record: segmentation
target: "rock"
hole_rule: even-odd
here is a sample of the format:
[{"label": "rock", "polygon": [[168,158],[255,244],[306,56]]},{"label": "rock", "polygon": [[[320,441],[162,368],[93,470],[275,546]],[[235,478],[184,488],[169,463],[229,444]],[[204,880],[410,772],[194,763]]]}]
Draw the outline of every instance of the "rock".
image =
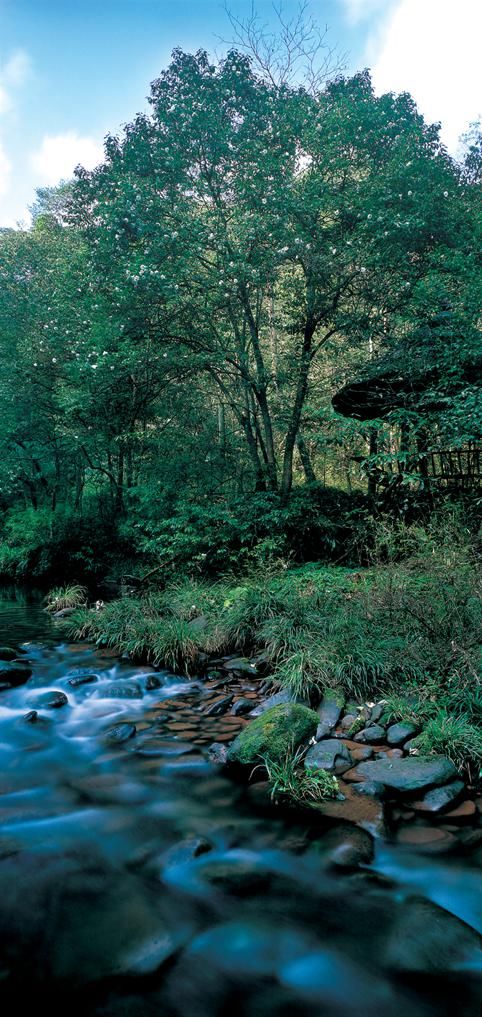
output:
[{"label": "rock", "polygon": [[384,710],[384,703],[377,703],[368,709],[370,709],[369,719],[370,717],[370,724],[375,724],[379,721],[383,714]]},{"label": "rock", "polygon": [[300,699],[292,696],[290,692],[286,690],[280,690],[279,692],[275,693],[260,703],[251,711],[250,716],[253,717],[258,717],[265,713],[267,710],[280,705],[295,703],[300,701]]},{"label": "rock", "polygon": [[152,675],[148,675],[145,681],[145,686],[146,691],[151,691],[162,687],[162,681],[159,677],[154,674],[150,674]]},{"label": "rock", "polygon": [[[397,748],[393,748],[388,750],[385,754],[385,758],[396,759],[403,758],[404,754],[403,750]],[[384,754],[380,753],[376,758],[382,758]]]},{"label": "rock", "polygon": [[229,761],[244,764],[258,763],[265,755],[275,761],[282,761],[288,752],[293,751],[314,736],[318,723],[318,717],[315,712],[299,704],[285,703],[270,708],[246,726],[238,735],[229,750],[228,757]]},{"label": "rock", "polygon": [[29,703],[37,710],[42,709],[57,709],[69,704],[69,700],[65,693],[59,690],[52,690],[47,692],[39,694],[34,697],[30,697]]},{"label": "rock", "polygon": [[17,659],[19,653],[14,648],[7,646],[0,646],[0,662],[6,661],[10,662]]},{"label": "rock", "polygon": [[9,690],[13,687],[10,683],[4,682],[0,682],[0,692]]},{"label": "rock", "polygon": [[385,730],[379,725],[375,724],[365,728],[354,736],[354,740],[358,742],[373,744],[379,743],[385,739]]},{"label": "rock", "polygon": [[461,803],[454,809],[449,812],[444,814],[444,819],[450,821],[450,823],[461,823],[471,819],[476,815],[477,812],[474,800],[467,799]]},{"label": "rock", "polygon": [[106,731],[104,736],[107,742],[111,744],[121,744],[133,738],[136,734],[136,725],[126,722],[122,722],[111,727]]},{"label": "rock", "polygon": [[313,805],[309,808],[326,818],[342,821],[356,825],[366,830],[374,836],[382,836],[385,832],[384,808],[380,801],[370,796],[357,796],[353,786],[349,784],[343,778],[338,781],[341,795],[340,799],[331,799]]},{"label": "rock", "polygon": [[253,662],[246,658],[235,657],[231,658],[225,658],[221,666],[226,670],[231,671],[236,671],[253,675],[256,675],[257,671],[256,666]]},{"label": "rock", "polygon": [[401,828],[397,834],[397,842],[406,846],[411,847],[423,853],[442,853],[453,849],[457,844],[456,838],[450,833],[435,826],[425,826],[421,825],[415,826],[409,825]]},{"label": "rock", "polygon": [[475,972],[482,965],[482,953],[479,936],[470,926],[435,904],[425,899],[411,898],[404,903],[392,928],[386,948],[385,961],[393,970],[445,976],[451,972]]},{"label": "rock", "polygon": [[454,765],[448,758],[441,756],[419,756],[397,759],[371,760],[357,765],[355,772],[357,776],[367,780],[379,781],[388,788],[402,792],[416,791],[444,784],[457,777],[457,771]]},{"label": "rock", "polygon": [[217,700],[203,712],[205,717],[220,715],[226,713],[233,701],[234,696],[231,694]]},{"label": "rock", "polygon": [[32,674],[31,668],[27,665],[20,662],[8,662],[0,661],[0,681],[7,683],[11,686],[17,687],[26,683]]},{"label": "rock", "polygon": [[66,608],[55,611],[52,616],[54,618],[61,619],[69,616],[75,613],[79,609],[76,607],[66,607]]},{"label": "rock", "polygon": [[327,833],[319,843],[319,847],[326,863],[340,869],[349,870],[354,869],[361,865],[369,865],[374,859],[374,845],[372,836],[366,831],[355,827],[338,827],[327,832]]},{"label": "rock", "polygon": [[436,813],[448,807],[457,801],[463,793],[465,789],[465,785],[462,781],[458,780],[441,787],[437,787],[427,793],[421,800],[410,803],[411,808],[418,812]]},{"label": "rock", "polygon": [[74,688],[81,686],[85,684],[89,684],[94,683],[98,681],[98,675],[91,673],[93,674],[88,674],[78,675],[73,677],[68,680],[69,685]]},{"label": "rock", "polygon": [[388,727],[387,732],[387,741],[390,746],[400,746],[413,737],[419,732],[419,727],[412,723],[407,722],[405,723],[395,723]]},{"label": "rock", "polygon": [[385,793],[385,788],[382,783],[374,781],[366,781],[359,783],[354,783],[353,788],[354,794],[364,796],[363,795],[381,798]]},{"label": "rock", "polygon": [[214,742],[208,747],[208,757],[211,762],[216,765],[225,765],[228,760],[228,746],[222,743]]},{"label": "rock", "polygon": [[38,721],[39,717],[37,710],[32,710],[23,715],[23,720],[28,723],[34,724]]},{"label": "rock", "polygon": [[304,765],[306,769],[321,769],[333,774],[341,774],[352,767],[352,762],[350,754],[343,742],[333,739],[327,739],[318,742],[309,749],[304,761]]},{"label": "rock", "polygon": [[349,731],[356,722],[358,718],[356,714],[347,713],[341,721],[341,727],[344,732]]},{"label": "rock", "polygon": [[350,750],[351,755],[354,762],[361,762],[365,761],[369,759],[373,756],[373,750],[368,746],[363,746],[361,745],[356,748]]},{"label": "rock", "polygon": [[242,716],[252,712],[252,700],[245,698],[239,698],[234,704],[231,710],[231,714],[234,716]]},{"label": "rock", "polygon": [[137,699],[143,698],[143,692],[140,686],[137,682],[132,682],[123,681],[111,683],[102,689],[100,694],[104,698]]},{"label": "rock", "polygon": [[317,741],[327,736],[335,727],[338,721],[344,705],[345,699],[342,693],[337,690],[326,690],[323,697],[322,703],[318,709],[319,723],[316,734]]},{"label": "rock", "polygon": [[163,868],[166,868],[187,863],[204,854],[212,850],[212,845],[205,839],[201,837],[190,837],[183,841],[174,845],[158,858]]}]

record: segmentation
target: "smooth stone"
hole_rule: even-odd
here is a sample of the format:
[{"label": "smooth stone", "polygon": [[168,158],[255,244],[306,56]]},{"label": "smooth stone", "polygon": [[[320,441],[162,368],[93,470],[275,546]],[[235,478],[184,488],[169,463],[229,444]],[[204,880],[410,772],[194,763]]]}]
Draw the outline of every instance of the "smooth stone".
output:
[{"label": "smooth stone", "polygon": [[280,705],[296,703],[300,703],[301,701],[299,697],[293,697],[289,691],[281,690],[278,692],[273,694],[261,702],[251,711],[250,716],[254,718],[258,717],[264,714],[267,710]]},{"label": "smooth stone", "polygon": [[463,793],[465,789],[465,784],[459,780],[450,783],[441,787],[435,788],[427,793],[421,800],[410,803],[411,808],[418,812],[436,813],[446,808],[457,801]]},{"label": "smooth stone", "polygon": [[356,748],[350,750],[352,758],[354,762],[362,762],[372,758],[373,754],[373,749],[368,746],[361,745]]},{"label": "smooth stone", "polygon": [[38,721],[39,717],[37,710],[32,710],[23,715],[23,720],[28,723],[34,724]]},{"label": "smooth stone", "polygon": [[347,870],[355,869],[361,865],[369,865],[374,859],[374,842],[372,836],[364,829],[353,827],[341,827],[328,831],[317,846],[320,850],[325,862],[337,868]]},{"label": "smooth stone", "polygon": [[348,822],[365,829],[374,836],[382,836],[385,832],[384,807],[380,801],[370,796],[357,796],[355,790],[351,784],[346,783],[345,776],[339,780],[339,788],[342,799],[331,799],[315,804],[309,808],[326,818]]},{"label": "smooth stone", "polygon": [[412,847],[418,851],[433,853],[445,852],[455,847],[457,842],[454,835],[435,826],[409,826],[401,827],[397,834],[397,843],[402,844],[408,847]]},{"label": "smooth stone", "polygon": [[474,800],[467,799],[459,804],[457,807],[444,815],[444,819],[448,819],[452,823],[457,822],[463,822],[474,817],[477,811]]},{"label": "smooth stone", "polygon": [[480,971],[482,966],[482,952],[479,936],[471,927],[447,911],[426,899],[416,898],[409,898],[398,910],[394,924],[389,935],[385,955],[385,961],[393,970],[444,976],[451,972],[459,973]]},{"label": "smooth stone", "polygon": [[32,675],[32,669],[26,664],[14,662],[6,662],[0,661],[0,681],[5,682],[12,686],[17,687],[26,683]]},{"label": "smooth stone", "polygon": [[[229,749],[229,761],[247,765],[251,765],[268,756],[273,761],[282,761],[288,752],[294,752],[300,745],[309,741],[315,733],[318,721],[317,714],[303,705],[292,703],[285,703],[273,707],[251,721],[238,735]],[[224,737],[217,740],[223,741]]]},{"label": "smooth stone", "polygon": [[352,767],[352,761],[349,751],[343,743],[334,739],[327,739],[318,742],[309,749],[306,755],[304,762],[305,769],[321,769],[334,774],[341,774]]},{"label": "smooth stone", "polygon": [[106,731],[104,736],[107,741],[112,744],[121,744],[133,738],[136,734],[136,725],[125,722],[122,722],[113,726]]},{"label": "smooth stone", "polygon": [[101,689],[100,694],[102,698],[138,699],[143,698],[143,692],[140,686],[137,682],[125,682],[114,682]]},{"label": "smooth stone", "polygon": [[162,687],[162,680],[158,677],[153,674],[152,675],[148,675],[145,681],[145,687],[146,691],[151,691]]},{"label": "smooth stone", "polygon": [[18,651],[11,647],[7,646],[0,646],[0,662],[6,661],[10,662],[18,658]]},{"label": "smooth stone", "polygon": [[59,690],[53,690],[35,696],[30,698],[30,703],[36,710],[41,709],[57,709],[69,704],[69,700],[65,693]]},{"label": "smooth stone", "polygon": [[365,728],[353,737],[355,741],[363,743],[375,744],[384,740],[385,738],[385,730],[379,725],[375,724]]},{"label": "smooth stone", "polygon": [[385,753],[385,757],[391,759],[399,759],[404,757],[404,753],[403,750],[396,748],[392,748]]},{"label": "smooth stone", "polygon": [[401,722],[390,725],[387,730],[387,741],[389,745],[397,747],[403,745],[408,740],[415,736],[419,731],[419,727],[412,723],[407,722],[405,723]]},{"label": "smooth stone", "polygon": [[255,676],[257,672],[256,666],[253,662],[246,658],[234,657],[236,658],[225,658],[222,664],[223,670],[232,671],[238,671],[244,673],[248,673]]},{"label": "smooth stone", "polygon": [[231,714],[234,716],[242,716],[252,712],[252,700],[245,698],[239,698],[234,704],[231,710]]},{"label": "smooth stone", "polygon": [[455,766],[448,758],[441,756],[418,756],[398,759],[372,760],[359,764],[355,769],[356,774],[363,779],[379,781],[389,788],[402,792],[408,792],[420,790],[436,785],[445,784],[458,775]]},{"label": "smooth stone", "polygon": [[70,678],[68,681],[69,686],[75,688],[81,686],[85,684],[90,684],[98,681],[98,676],[95,674],[83,674],[85,675],[80,675]]},{"label": "smooth stone", "polygon": [[341,727],[343,731],[348,731],[353,725],[357,720],[357,715],[353,714],[346,714],[341,721]]},{"label": "smooth stone", "polygon": [[375,724],[379,721],[383,714],[384,710],[384,703],[376,703],[374,706],[369,708],[370,712],[369,716],[370,724]]},{"label": "smooth stone", "polygon": [[364,795],[374,797],[382,797],[385,793],[385,787],[382,783],[374,781],[365,781],[367,782],[355,783],[353,787],[354,794],[364,796]]},{"label": "smooth stone", "polygon": [[199,837],[192,837],[174,845],[158,858],[163,868],[184,864],[212,850],[212,846],[205,838]]},{"label": "smooth stone", "polygon": [[208,757],[211,762],[216,765],[225,765],[228,760],[228,745],[214,741],[208,748]]},{"label": "smooth stone", "polygon": [[232,704],[234,696],[230,694],[215,702],[203,712],[203,716],[215,716],[224,714]]},{"label": "smooth stone", "polygon": [[318,709],[319,723],[316,734],[316,741],[320,740],[330,734],[335,727],[340,717],[345,701],[344,696],[339,692],[335,690],[327,690],[324,694],[323,699]]}]

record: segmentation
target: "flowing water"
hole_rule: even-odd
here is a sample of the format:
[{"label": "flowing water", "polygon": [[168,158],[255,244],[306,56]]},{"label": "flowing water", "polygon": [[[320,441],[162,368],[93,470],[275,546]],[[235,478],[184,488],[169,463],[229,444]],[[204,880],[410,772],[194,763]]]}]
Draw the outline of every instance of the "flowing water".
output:
[{"label": "flowing water", "polygon": [[[334,830],[259,807],[253,791],[233,782],[211,765],[200,751],[165,729],[161,701],[192,694],[192,685],[164,672],[157,672],[158,688],[149,689],[151,668],[134,667],[87,646],[63,644],[38,600],[13,592],[0,601],[0,642],[21,647],[34,672],[26,685],[0,693],[0,998],[7,1008],[45,1004],[51,1014],[108,1017],[296,1017],[315,1013],[324,1017],[400,1017],[480,1017],[481,849],[434,858],[411,854],[380,840],[373,863],[346,873],[326,865],[326,847]],[[57,709],[44,708],[38,697],[50,690],[64,691],[69,701]],[[96,678],[81,684],[69,684],[89,674]],[[127,740],[114,743],[111,728]],[[202,703],[202,684],[195,693]]]}]

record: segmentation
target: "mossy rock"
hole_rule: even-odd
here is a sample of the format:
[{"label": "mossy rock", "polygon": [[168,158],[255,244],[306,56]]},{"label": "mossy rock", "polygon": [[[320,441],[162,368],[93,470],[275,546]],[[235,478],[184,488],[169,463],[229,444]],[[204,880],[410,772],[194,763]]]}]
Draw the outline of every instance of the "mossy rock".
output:
[{"label": "mossy rock", "polygon": [[293,703],[284,703],[271,708],[249,723],[237,737],[229,749],[228,761],[247,765],[257,763],[265,756],[274,761],[281,761],[291,751],[295,751],[301,745],[314,736],[318,725],[318,714],[302,705]]}]

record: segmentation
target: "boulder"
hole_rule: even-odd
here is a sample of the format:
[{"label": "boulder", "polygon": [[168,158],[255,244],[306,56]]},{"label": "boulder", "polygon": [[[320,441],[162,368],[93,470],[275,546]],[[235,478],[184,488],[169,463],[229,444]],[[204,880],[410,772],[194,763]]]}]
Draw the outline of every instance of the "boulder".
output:
[{"label": "boulder", "polygon": [[427,793],[421,800],[411,803],[411,807],[418,812],[432,813],[436,813],[454,804],[461,796],[465,789],[464,782],[457,780],[443,786],[435,788]]},{"label": "boulder", "polygon": [[360,764],[354,769],[357,777],[367,780],[380,782],[388,788],[401,792],[411,792],[426,789],[445,784],[457,777],[457,771],[453,763],[446,756],[425,756],[408,757],[396,759],[372,760]]},{"label": "boulder", "polygon": [[239,733],[228,752],[228,761],[249,765],[254,764],[267,757],[275,761],[282,761],[288,753],[295,750],[314,736],[318,723],[318,717],[315,712],[299,704],[291,703],[284,703],[272,707],[251,722]]},{"label": "boulder", "polygon": [[16,660],[18,656],[18,652],[14,648],[7,646],[0,646],[0,662],[7,661],[7,662],[11,661]]},{"label": "boulder", "polygon": [[355,741],[368,744],[376,744],[383,741],[386,735],[384,728],[377,724],[373,724],[365,728],[353,737]]},{"label": "boulder", "polygon": [[374,844],[372,836],[366,831],[353,826],[342,825],[327,832],[317,845],[326,863],[336,868],[348,870],[356,869],[360,865],[369,865],[374,859]]},{"label": "boulder", "polygon": [[20,662],[12,662],[0,661],[0,681],[16,687],[25,684],[32,675],[32,671],[29,666]]},{"label": "boulder", "polygon": [[385,959],[389,966],[396,971],[446,976],[450,972],[465,972],[466,976],[481,969],[482,961],[482,952],[480,938],[474,930],[454,915],[428,900],[417,898],[410,898],[401,906],[387,941]]},{"label": "boulder", "polygon": [[68,704],[68,699],[64,692],[57,690],[51,690],[47,692],[38,694],[36,696],[29,698],[29,705],[31,705],[34,710],[45,709],[58,709]]},{"label": "boulder", "polygon": [[319,723],[316,734],[317,741],[327,736],[335,727],[338,721],[344,705],[345,699],[342,693],[337,690],[326,690],[323,697],[322,703],[318,709]]},{"label": "boulder", "polygon": [[408,722],[406,723],[397,723],[388,727],[387,732],[387,741],[389,745],[397,747],[402,745],[417,734],[420,729],[414,724]]},{"label": "boulder", "polygon": [[318,742],[310,748],[305,758],[304,765],[306,769],[321,769],[333,774],[341,774],[352,767],[352,762],[350,752],[342,742],[335,739],[327,739]]}]

